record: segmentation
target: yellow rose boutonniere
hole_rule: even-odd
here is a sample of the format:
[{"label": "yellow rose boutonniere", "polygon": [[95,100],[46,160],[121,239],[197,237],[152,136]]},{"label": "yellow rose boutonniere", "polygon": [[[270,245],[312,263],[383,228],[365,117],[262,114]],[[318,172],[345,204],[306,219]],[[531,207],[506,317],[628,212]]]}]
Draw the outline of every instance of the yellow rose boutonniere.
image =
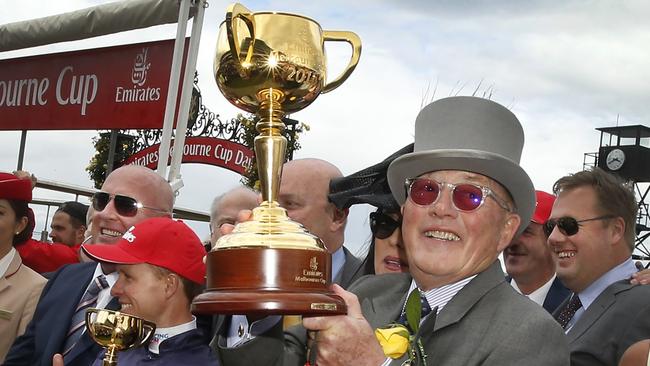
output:
[{"label": "yellow rose boutonniere", "polygon": [[408,351],[410,342],[410,335],[406,327],[400,324],[396,324],[387,328],[379,328],[375,330],[375,334],[386,356],[394,359],[398,359]]},{"label": "yellow rose boutonniere", "polygon": [[406,319],[406,325],[397,323],[392,324],[385,328],[379,328],[375,330],[375,334],[385,355],[390,358],[395,359],[401,358],[404,354],[408,354],[408,359],[405,365],[419,365],[426,366],[426,355],[420,339],[416,338],[419,328],[421,317],[421,312],[420,291],[416,288],[408,296],[404,309],[404,315]]}]

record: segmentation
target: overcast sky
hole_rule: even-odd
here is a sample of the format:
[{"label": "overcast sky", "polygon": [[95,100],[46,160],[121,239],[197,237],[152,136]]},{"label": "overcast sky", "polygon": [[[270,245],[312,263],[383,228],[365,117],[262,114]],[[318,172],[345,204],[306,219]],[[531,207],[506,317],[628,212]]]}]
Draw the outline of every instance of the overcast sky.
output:
[{"label": "overcast sky", "polygon": [[[340,88],[321,96],[310,107],[291,116],[310,125],[311,129],[301,137],[302,148],[294,157],[317,157],[331,161],[347,175],[375,163],[413,140],[414,120],[423,103],[451,95],[491,95],[491,99],[507,106],[518,116],[527,135],[521,162],[538,189],[550,190],[553,182],[562,175],[583,169],[583,153],[598,151],[599,133],[594,128],[636,124],[649,125],[650,41],[650,2],[646,1],[386,1],[286,1],[248,1],[244,4],[253,11],[272,10],[303,14],[317,20],[324,29],[354,31],[361,37],[363,48],[360,63],[350,78]],[[28,132],[25,167],[40,177],[88,187],[92,185],[85,168],[94,152],[91,141],[95,131]],[[219,23],[223,20],[228,1],[210,1],[206,12],[198,62],[199,82],[205,104],[225,119],[234,117],[238,111],[218,93],[212,74],[212,63]],[[182,206],[207,211],[213,197],[239,183],[235,174],[213,166],[187,164],[181,168],[185,184],[176,203]],[[161,26],[153,28],[76,42],[1,53],[0,59],[171,38],[175,36],[175,26]],[[76,0],[7,2],[0,14],[0,24],[66,12],[107,2]],[[20,132],[0,132],[0,170],[12,170],[16,168]],[[336,76],[347,62],[350,50],[343,44],[327,45],[330,77]],[[356,209],[348,231],[348,244],[354,248],[366,240],[367,232],[355,228],[364,225],[367,208]],[[207,225],[194,225],[202,237],[208,233]]]}]

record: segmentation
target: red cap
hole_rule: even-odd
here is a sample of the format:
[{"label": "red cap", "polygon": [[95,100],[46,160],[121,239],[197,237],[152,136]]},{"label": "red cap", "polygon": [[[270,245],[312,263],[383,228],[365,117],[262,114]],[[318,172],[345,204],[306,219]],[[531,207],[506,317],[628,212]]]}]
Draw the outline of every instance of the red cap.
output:
[{"label": "red cap", "polygon": [[26,201],[28,202],[32,200],[32,191],[31,182],[26,179],[20,179],[13,174],[0,172],[0,199],[4,199]]},{"label": "red cap", "polygon": [[145,220],[131,227],[116,244],[86,244],[81,247],[91,257],[99,261],[120,264],[135,264],[146,263],[167,269],[183,277],[201,285],[205,282],[206,268],[203,259],[206,253],[201,241],[191,228],[182,222],[167,217],[158,217]]},{"label": "red cap", "polygon": [[536,207],[531,221],[538,224],[544,224],[549,218],[551,213],[552,207],[556,198],[555,196],[546,192],[537,190],[535,193],[536,195]]}]

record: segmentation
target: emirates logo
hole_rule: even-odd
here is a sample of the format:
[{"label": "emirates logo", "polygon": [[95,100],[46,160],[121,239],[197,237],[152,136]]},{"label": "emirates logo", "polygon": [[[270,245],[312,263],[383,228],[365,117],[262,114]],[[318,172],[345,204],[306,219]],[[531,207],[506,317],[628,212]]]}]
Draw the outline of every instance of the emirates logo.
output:
[{"label": "emirates logo", "polygon": [[312,271],[316,271],[318,268],[318,263],[316,257],[312,257],[310,260],[309,266]]},{"label": "emirates logo", "polygon": [[151,64],[147,59],[148,48],[143,48],[141,53],[137,54],[134,62],[134,66],[132,71],[131,80],[134,84],[138,86],[142,86],[146,83],[147,73],[151,65]]}]

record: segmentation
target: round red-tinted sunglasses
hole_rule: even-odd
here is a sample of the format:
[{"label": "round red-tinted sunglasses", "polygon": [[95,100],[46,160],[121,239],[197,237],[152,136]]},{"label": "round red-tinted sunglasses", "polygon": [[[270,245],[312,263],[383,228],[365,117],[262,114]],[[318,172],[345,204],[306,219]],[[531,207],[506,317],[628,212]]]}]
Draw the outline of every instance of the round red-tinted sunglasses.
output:
[{"label": "round red-tinted sunglasses", "polygon": [[482,206],[485,201],[486,197],[490,197],[502,208],[510,212],[511,210],[505,202],[493,193],[490,188],[470,183],[461,183],[455,184],[443,182],[439,182],[435,180],[423,178],[406,179],[405,185],[408,198],[417,205],[422,206],[427,206],[435,203],[439,198],[443,187],[449,187],[453,205],[458,211],[470,212],[476,210]]}]

